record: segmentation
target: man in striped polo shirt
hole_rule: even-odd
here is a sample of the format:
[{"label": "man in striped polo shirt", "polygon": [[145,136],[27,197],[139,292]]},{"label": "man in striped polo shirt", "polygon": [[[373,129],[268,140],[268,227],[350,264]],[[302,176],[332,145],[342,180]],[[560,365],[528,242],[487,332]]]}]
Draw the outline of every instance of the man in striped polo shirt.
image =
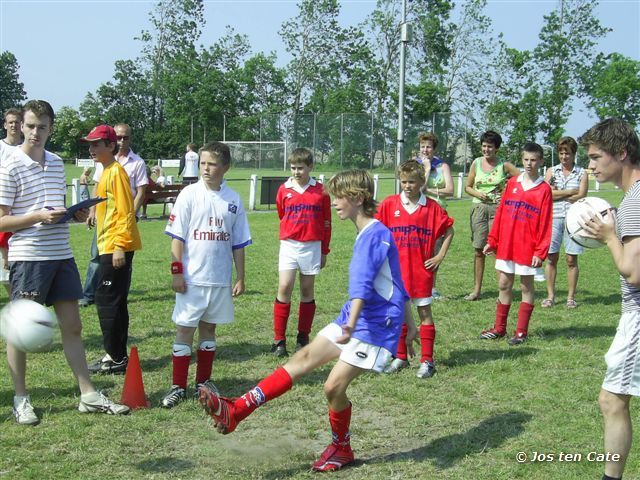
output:
[{"label": "man in striped polo shirt", "polygon": [[[9,245],[10,278],[13,299],[27,298],[48,306],[53,306],[59,322],[65,356],[78,382],[81,393],[79,412],[86,413],[126,414],[130,411],[127,406],[116,404],[95,389],[90,379],[81,332],[82,328],[77,300],[82,297],[82,287],[69,242],[69,228],[67,223],[57,223],[66,212],[65,203],[66,184],[63,163],[59,157],[45,150],[46,141],[52,132],[54,113],[50,104],[41,100],[34,100],[24,104],[22,130],[25,141],[0,168],[0,231],[14,232]],[[14,413],[18,424],[35,425],[40,421],[33,409],[26,388],[26,354],[7,344],[7,358],[15,390]],[[87,210],[76,213],[77,221],[85,221]]]},{"label": "man in striped polo shirt", "polygon": [[621,479],[632,442],[632,426],[629,405],[632,396],[640,397],[640,352],[638,345],[640,334],[640,140],[632,127],[620,119],[612,118],[598,123],[584,134],[579,140],[586,149],[589,160],[589,167],[597,181],[613,183],[625,193],[614,218],[611,210],[602,220],[596,215],[581,224],[585,231],[606,244],[610,251],[620,276],[622,299],[621,316],[615,337],[605,359],[607,370],[599,397],[599,403],[604,419],[604,451],[606,455],[603,480]]}]

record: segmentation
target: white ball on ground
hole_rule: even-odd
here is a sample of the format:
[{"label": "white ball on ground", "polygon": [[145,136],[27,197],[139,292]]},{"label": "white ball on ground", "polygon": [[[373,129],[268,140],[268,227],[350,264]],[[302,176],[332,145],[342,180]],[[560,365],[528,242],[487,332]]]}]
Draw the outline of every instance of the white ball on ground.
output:
[{"label": "white ball on ground", "polygon": [[598,240],[585,235],[580,223],[585,221],[585,217],[590,217],[597,216],[601,219],[605,218],[612,207],[606,200],[598,197],[586,197],[577,201],[571,205],[566,214],[565,226],[570,238],[580,245],[585,248],[601,248],[604,244]]},{"label": "white ball on ground", "polygon": [[28,299],[17,299],[6,305],[0,312],[0,335],[9,343],[19,350],[26,352],[36,352],[44,350],[51,345],[57,323],[56,317],[43,305]]}]

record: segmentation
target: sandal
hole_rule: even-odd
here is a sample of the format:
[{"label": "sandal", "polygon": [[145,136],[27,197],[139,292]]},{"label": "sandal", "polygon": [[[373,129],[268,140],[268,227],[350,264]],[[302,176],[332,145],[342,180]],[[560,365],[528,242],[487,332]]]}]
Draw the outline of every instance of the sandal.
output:
[{"label": "sandal", "polygon": [[[549,308],[555,305],[555,300],[550,298],[546,298],[546,299],[542,301],[541,306],[543,308]],[[568,304],[567,305],[568,307]]]},{"label": "sandal", "polygon": [[464,300],[471,301],[476,301],[480,299],[481,298],[481,294],[477,294],[471,293],[464,297]]},{"label": "sandal", "polygon": [[566,307],[570,309],[573,309],[577,307],[578,306],[577,302],[573,299],[568,299],[566,303]]}]

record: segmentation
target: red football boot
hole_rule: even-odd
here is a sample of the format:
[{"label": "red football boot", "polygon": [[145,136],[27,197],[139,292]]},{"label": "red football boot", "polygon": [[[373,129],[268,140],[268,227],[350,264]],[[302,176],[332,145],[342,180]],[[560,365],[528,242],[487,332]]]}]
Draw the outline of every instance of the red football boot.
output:
[{"label": "red football boot", "polygon": [[214,421],[216,427],[221,433],[226,434],[233,432],[238,424],[235,419],[233,402],[225,397],[221,397],[218,392],[208,387],[208,385],[204,384],[198,388],[200,403],[207,413]]},{"label": "red football boot", "polygon": [[312,468],[313,471],[323,472],[337,470],[354,462],[354,455],[350,445],[342,446],[338,446],[332,443],[325,450],[319,459],[313,463]]}]

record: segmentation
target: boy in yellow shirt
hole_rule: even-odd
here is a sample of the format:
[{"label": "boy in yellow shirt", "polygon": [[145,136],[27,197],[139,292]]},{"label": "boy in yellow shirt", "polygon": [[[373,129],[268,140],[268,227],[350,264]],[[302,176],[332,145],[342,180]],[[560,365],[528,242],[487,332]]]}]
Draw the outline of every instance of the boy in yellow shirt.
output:
[{"label": "boy in yellow shirt", "polygon": [[116,160],[114,156],[118,149],[117,136],[114,129],[107,125],[101,125],[94,128],[82,141],[89,144],[89,152],[94,161],[102,164],[104,170],[96,189],[97,196],[107,200],[96,205],[97,244],[99,253],[98,284],[95,299],[106,355],[101,359],[99,373],[124,373],[128,362],[127,347],[129,320],[128,308],[129,276],[135,251],[141,249],[141,241],[136,222],[133,200],[128,176],[125,170]]}]

